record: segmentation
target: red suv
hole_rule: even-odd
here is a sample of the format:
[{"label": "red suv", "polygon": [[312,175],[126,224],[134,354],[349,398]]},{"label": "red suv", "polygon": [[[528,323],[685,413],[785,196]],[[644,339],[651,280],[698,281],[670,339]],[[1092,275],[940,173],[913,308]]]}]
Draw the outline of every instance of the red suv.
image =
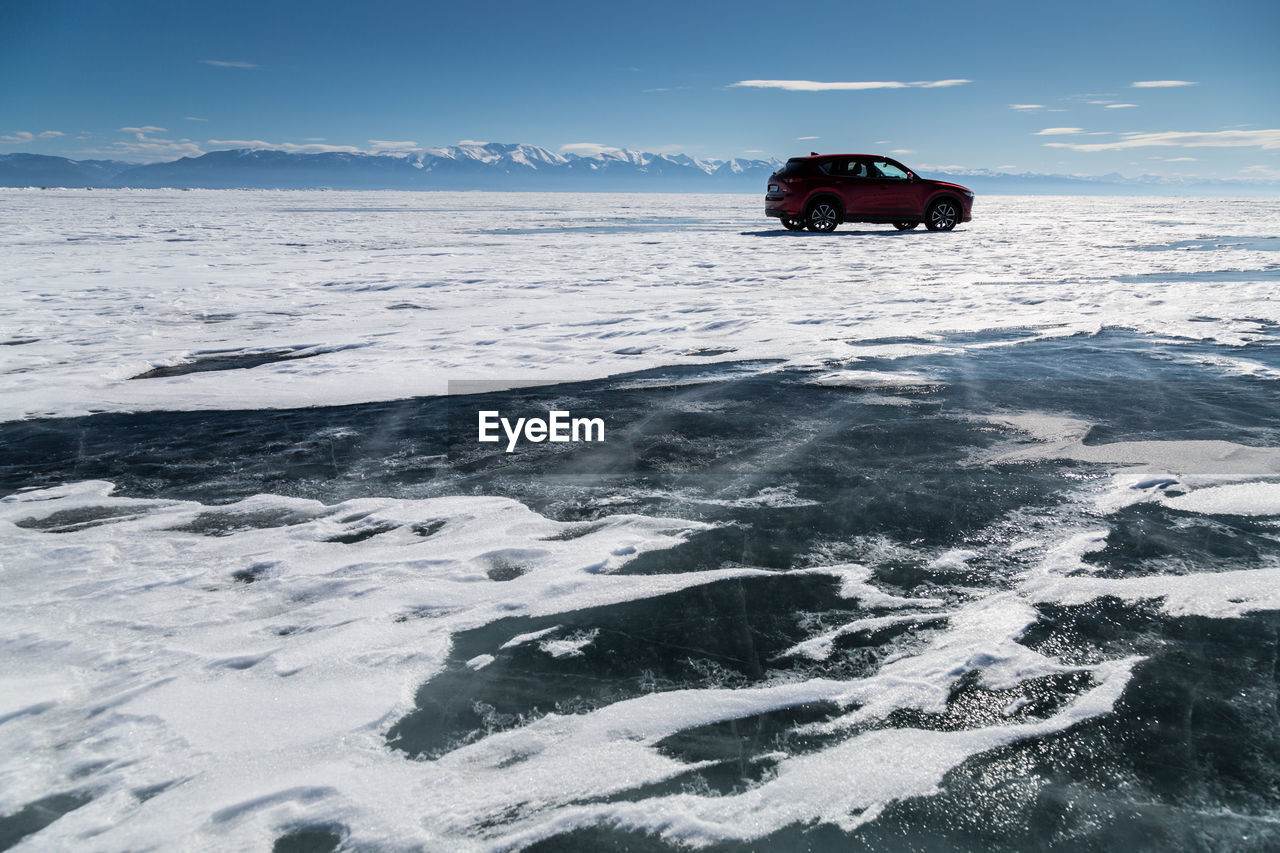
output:
[{"label": "red suv", "polygon": [[971,219],[972,191],[956,184],[920,178],[899,162],[883,156],[857,154],[815,155],[793,158],[769,178],[764,210],[768,216],[780,218],[786,229],[831,232],[842,222],[891,223],[900,230],[912,230],[923,221],[929,230],[945,231]]}]

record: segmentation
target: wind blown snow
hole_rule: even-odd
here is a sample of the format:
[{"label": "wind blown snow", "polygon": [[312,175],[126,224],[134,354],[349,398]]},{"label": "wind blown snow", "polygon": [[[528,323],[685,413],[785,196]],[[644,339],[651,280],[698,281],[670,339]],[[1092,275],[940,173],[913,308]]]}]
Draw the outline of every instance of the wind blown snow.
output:
[{"label": "wind blown snow", "polygon": [[[1027,338],[1124,326],[1143,332],[1236,344],[1256,339],[1261,323],[1280,321],[1275,256],[1259,238],[1280,232],[1280,209],[1268,200],[978,197],[974,221],[944,235],[847,224],[831,236],[785,233],[762,214],[760,198],[748,196],[304,192],[0,190],[0,360],[0,419],[110,411],[266,408],[345,404],[446,393],[448,380],[563,381],[709,359],[778,359],[808,366],[858,357],[860,341],[910,335],[915,349],[939,333],[996,328],[1025,329]],[[1183,244],[1219,234],[1235,239],[1218,252],[1197,251]],[[882,343],[864,354],[884,355]]]}]

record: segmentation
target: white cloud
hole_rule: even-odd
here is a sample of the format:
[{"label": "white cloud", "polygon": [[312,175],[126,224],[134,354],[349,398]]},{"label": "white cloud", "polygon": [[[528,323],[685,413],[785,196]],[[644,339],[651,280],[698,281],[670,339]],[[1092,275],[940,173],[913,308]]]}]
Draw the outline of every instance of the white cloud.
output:
[{"label": "white cloud", "polygon": [[153,133],[166,132],[165,128],[147,125],[138,127],[129,126],[118,128],[118,132],[133,134],[134,139],[130,141],[119,141],[112,143],[109,149],[92,152],[114,157],[123,157],[152,161],[201,156],[204,152],[197,143],[189,139],[174,140],[155,137]]},{"label": "white cloud", "polygon": [[1033,135],[1047,136],[1048,135],[1076,135],[1085,133],[1082,128],[1074,127],[1052,127],[1043,129]]},{"label": "white cloud", "polygon": [[893,149],[888,153],[899,155],[918,153],[913,149]]},{"label": "white cloud", "polygon": [[200,117],[190,116],[186,116],[184,120],[189,121],[206,122],[210,119]]},{"label": "white cloud", "polygon": [[200,157],[204,152],[197,143],[188,139],[174,140],[151,138],[139,134],[137,139],[112,143],[108,148],[87,150],[83,153],[116,158],[150,161],[172,160],[182,157]]},{"label": "white cloud", "polygon": [[1018,111],[1032,111],[1044,109],[1044,105],[1036,104],[1010,104],[1008,108]]},{"label": "white cloud", "polygon": [[560,149],[563,152],[575,154],[588,157],[603,154],[622,155],[622,150],[616,147],[604,145],[599,143],[582,142],[562,145]]},{"label": "white cloud", "polygon": [[1139,106],[1137,104],[1127,103],[1120,103],[1118,104],[1110,104],[1105,107],[1107,109],[1119,109],[1134,108]]},{"label": "white cloud", "polygon": [[468,139],[458,140],[458,145],[472,145],[483,146],[489,143],[486,141],[472,140]]},{"label": "white cloud", "polygon": [[802,136],[800,137],[795,137],[796,141],[804,141],[817,140],[822,138],[819,136]]},{"label": "white cloud", "polygon": [[1114,103],[1110,100],[1093,99],[1091,100],[1087,100],[1087,103],[1093,105],[1105,105]]},{"label": "white cloud", "polygon": [[895,88],[906,88],[907,84],[899,82],[823,82],[799,80],[746,80],[733,83],[732,87],[773,88],[794,91],[808,91],[857,90]]},{"label": "white cloud", "polygon": [[1049,147],[1067,148],[1079,151],[1098,151],[1163,146],[1188,147],[1255,147],[1267,150],[1280,149],[1280,128],[1259,130],[1229,130],[1213,132],[1165,132],[1149,133],[1131,132],[1122,134],[1122,139],[1110,142],[1084,144],[1044,143]]},{"label": "white cloud", "polygon": [[910,82],[884,81],[825,82],[802,80],[745,80],[732,83],[731,87],[767,88],[791,91],[849,91],[879,89],[895,89],[915,87],[926,88],[947,87],[965,84],[973,81],[966,79],[946,79],[948,80]]},{"label": "white cloud", "polygon": [[743,153],[757,154],[761,154],[766,153],[760,149],[746,149]]},{"label": "white cloud", "polygon": [[1198,85],[1194,82],[1177,80],[1154,80],[1152,81],[1138,81],[1131,84],[1131,88],[1161,88],[1180,87]]},{"label": "white cloud", "polygon": [[13,144],[26,144],[31,143],[39,139],[51,139],[64,136],[64,132],[52,130],[47,130],[36,134],[26,131],[17,131],[12,134],[0,136],[0,144],[12,145]]},{"label": "white cloud", "polygon": [[366,152],[354,146],[343,146],[314,143],[300,144],[286,142],[275,145],[268,145],[268,147],[292,153],[378,153],[377,151]]},{"label": "white cloud", "polygon": [[258,67],[257,64],[248,62],[238,61],[212,60],[207,59],[205,60],[200,60],[201,63],[216,67],[224,68],[253,69]]},{"label": "white cloud", "polygon": [[1164,158],[1164,161],[1172,163],[1175,162],[1195,162],[1199,158],[1191,157],[1176,157],[1172,158]]},{"label": "white cloud", "polygon": [[1280,180],[1280,170],[1270,166],[1262,165],[1253,165],[1240,170],[1241,174],[1273,180]]},{"label": "white cloud", "polygon": [[209,139],[206,143],[212,146],[223,148],[248,148],[259,149],[274,148],[277,146],[262,140]]},{"label": "white cloud", "polygon": [[261,140],[209,139],[206,144],[215,148],[230,149],[278,150],[293,153],[366,153],[353,146],[339,146],[319,144],[273,143]]},{"label": "white cloud", "polygon": [[378,151],[403,150],[414,150],[420,147],[416,141],[391,141],[370,139],[368,141],[373,150]]}]

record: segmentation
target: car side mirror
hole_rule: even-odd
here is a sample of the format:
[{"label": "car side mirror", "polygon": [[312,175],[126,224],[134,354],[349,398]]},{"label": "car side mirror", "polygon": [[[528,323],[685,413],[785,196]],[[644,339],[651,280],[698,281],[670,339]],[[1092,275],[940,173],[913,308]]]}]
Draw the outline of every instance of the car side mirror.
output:
[{"label": "car side mirror", "polygon": [[907,175],[909,181],[916,181],[917,177],[915,173],[908,170]]}]

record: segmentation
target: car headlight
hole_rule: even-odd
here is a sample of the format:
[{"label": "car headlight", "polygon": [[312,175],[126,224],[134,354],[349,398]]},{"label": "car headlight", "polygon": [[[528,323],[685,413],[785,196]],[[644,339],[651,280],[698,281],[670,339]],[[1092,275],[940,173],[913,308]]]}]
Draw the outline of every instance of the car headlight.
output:
[{"label": "car headlight", "polygon": [[971,191],[966,189],[962,192],[967,198],[972,199],[976,195]]},{"label": "car headlight", "polygon": [[778,184],[769,184],[766,190],[770,193],[776,193],[780,191]]}]

